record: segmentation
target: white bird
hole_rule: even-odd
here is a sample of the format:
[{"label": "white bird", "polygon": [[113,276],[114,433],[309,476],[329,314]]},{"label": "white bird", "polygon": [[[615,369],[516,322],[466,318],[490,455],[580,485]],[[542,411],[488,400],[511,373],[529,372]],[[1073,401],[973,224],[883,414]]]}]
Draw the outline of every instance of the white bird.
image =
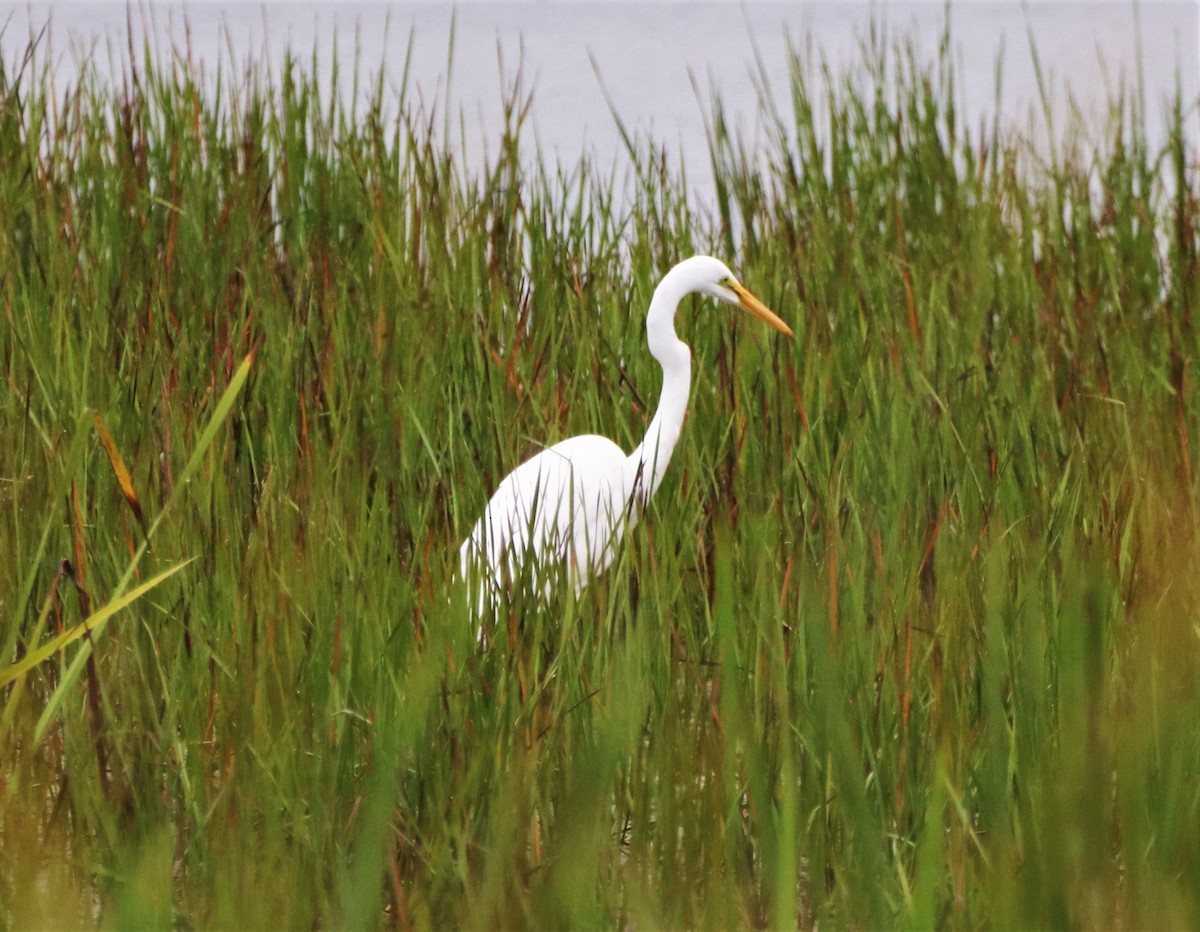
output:
[{"label": "white bird", "polygon": [[686,413],[691,381],[691,352],[675,332],[674,319],[679,303],[690,293],[704,294],[740,307],[791,337],[792,330],[738,281],[727,267],[714,257],[696,256],[678,263],[661,279],[650,304],[646,324],[649,351],[662,367],[663,380],[659,406],[640,445],[629,455],[611,440],[594,434],[568,438],[536,454],[505,476],[460,551],[461,577],[471,585],[472,609],[477,613],[498,603],[503,591],[526,565],[533,585],[551,588],[546,571],[564,572],[578,595],[590,579],[608,567],[626,530],[632,527],[659,486],[678,440]]}]

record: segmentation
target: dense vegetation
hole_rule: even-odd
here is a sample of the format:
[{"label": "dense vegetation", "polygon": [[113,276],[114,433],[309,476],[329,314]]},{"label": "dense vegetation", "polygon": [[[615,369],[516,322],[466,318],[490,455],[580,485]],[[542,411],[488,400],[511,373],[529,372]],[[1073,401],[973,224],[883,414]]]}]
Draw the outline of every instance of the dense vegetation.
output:
[{"label": "dense vegetation", "polygon": [[[708,114],[717,198],[712,211],[690,203],[677,164],[649,141],[630,139],[631,181],[520,159],[524,98],[513,90],[505,137],[483,171],[463,168],[441,114],[392,96],[382,80],[357,113],[290,60],[272,85],[256,75],[203,87],[182,60],[136,62],[118,81],[85,66],[77,86],[57,88],[43,58],[0,62],[0,810],[0,913],[6,926],[608,926],[1195,926],[1200,920],[1200,516],[1196,474],[1199,182],[1185,127],[1194,102],[1176,101],[1166,149],[1149,148],[1140,109],[1122,100],[1090,143],[1039,153],[1000,132],[972,139],[959,122],[949,67],[879,43],[864,81],[794,69],[790,110],[762,106],[768,142],[755,152],[730,133],[718,100]],[[689,421],[663,490],[612,570],[580,599],[543,606],[516,594],[490,650],[481,651],[452,583],[457,547],[500,477],[546,440],[599,431],[632,448],[658,395],[658,368],[645,351],[642,316],[660,272],[697,250],[719,254],[797,331],[794,342],[700,300],[679,315],[697,371]],[[79,622],[108,605],[122,609],[85,634]]]}]

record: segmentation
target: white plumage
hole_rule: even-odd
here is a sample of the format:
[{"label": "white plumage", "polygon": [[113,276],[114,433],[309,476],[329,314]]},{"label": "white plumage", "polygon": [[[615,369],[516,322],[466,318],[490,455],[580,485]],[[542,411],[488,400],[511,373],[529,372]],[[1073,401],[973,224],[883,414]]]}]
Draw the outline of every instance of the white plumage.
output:
[{"label": "white plumage", "polygon": [[646,319],[648,348],[663,370],[663,382],[659,406],[640,445],[628,456],[612,441],[599,435],[584,435],[561,441],[521,464],[503,479],[460,551],[462,578],[469,583],[473,607],[478,613],[496,602],[505,587],[527,567],[534,585],[549,586],[547,567],[565,571],[577,594],[592,578],[608,567],[625,532],[635,524],[648,501],[658,489],[682,429],[690,389],[691,353],[674,331],[674,313],[685,295],[702,293],[743,308],[789,336],[792,330],[748,291],[718,259],[697,255],[674,266],[656,287]]}]

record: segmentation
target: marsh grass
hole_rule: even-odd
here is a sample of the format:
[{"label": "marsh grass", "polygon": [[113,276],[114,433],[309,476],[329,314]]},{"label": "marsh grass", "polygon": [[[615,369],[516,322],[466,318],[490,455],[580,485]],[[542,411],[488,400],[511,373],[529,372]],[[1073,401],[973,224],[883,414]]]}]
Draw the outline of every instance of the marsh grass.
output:
[{"label": "marsh grass", "polygon": [[[714,100],[708,113],[716,207],[700,211],[661,152],[630,138],[633,181],[519,158],[527,98],[514,88],[497,150],[477,173],[456,161],[442,113],[374,86],[367,105],[350,113],[293,58],[268,83],[255,73],[202,88],[183,58],[144,57],[117,85],[84,66],[77,86],[56,89],[46,61],[0,62],[0,642],[11,665],[134,585],[186,560],[195,561],[5,688],[0,750],[0,911],[7,925],[708,927],[767,926],[1194,926],[1200,919],[1200,633],[1196,436],[1197,175],[1185,127],[1194,102],[1177,101],[1166,150],[1149,151],[1139,114],[1118,104],[1091,151],[1032,153],[1016,138],[972,139],[959,122],[947,61],[923,66],[903,44],[880,44],[866,83],[795,66],[790,110],[763,103],[765,150],[746,147]],[[498,479],[545,441],[599,431],[632,448],[658,396],[658,370],[644,349],[643,312],[660,271],[693,250],[721,253],[797,331],[791,343],[697,301],[679,315],[696,368],[689,422],[663,490],[607,575],[581,597],[544,607],[518,589],[483,653],[451,579],[459,545]]]}]

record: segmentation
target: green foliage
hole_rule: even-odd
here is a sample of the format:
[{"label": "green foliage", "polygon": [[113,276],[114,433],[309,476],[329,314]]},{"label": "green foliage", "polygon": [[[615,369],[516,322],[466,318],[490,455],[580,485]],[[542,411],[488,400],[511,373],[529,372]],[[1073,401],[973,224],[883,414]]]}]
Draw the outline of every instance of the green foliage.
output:
[{"label": "green foliage", "polygon": [[[0,913],[6,925],[471,927],[1194,926],[1200,919],[1200,544],[1192,438],[1197,434],[1198,183],[1180,101],[1166,151],[1149,152],[1138,116],[1118,107],[1090,153],[1036,154],[1003,135],[972,141],[958,120],[950,68],[877,41],[862,81],[794,68],[790,111],[761,104],[769,142],[758,152],[731,135],[718,99],[709,118],[716,210],[698,211],[659,151],[630,138],[630,184],[578,166],[529,168],[517,158],[527,100],[515,86],[497,154],[475,174],[458,164],[440,114],[375,88],[353,113],[290,59],[273,86],[255,74],[203,88],[183,61],[139,62],[118,90],[85,66],[77,87],[55,89],[45,61],[0,62],[0,642],[0,666],[18,663],[138,582],[194,560],[97,630],[4,686],[0,741]],[[599,431],[632,448],[658,397],[658,368],[645,351],[642,316],[659,273],[694,250],[718,253],[797,331],[794,343],[700,301],[679,315],[697,361],[689,423],[663,489],[609,573],[582,596],[546,607],[517,598],[484,652],[453,581],[458,545],[500,478],[544,442]],[[103,424],[129,473],[131,502],[96,426]]]}]

